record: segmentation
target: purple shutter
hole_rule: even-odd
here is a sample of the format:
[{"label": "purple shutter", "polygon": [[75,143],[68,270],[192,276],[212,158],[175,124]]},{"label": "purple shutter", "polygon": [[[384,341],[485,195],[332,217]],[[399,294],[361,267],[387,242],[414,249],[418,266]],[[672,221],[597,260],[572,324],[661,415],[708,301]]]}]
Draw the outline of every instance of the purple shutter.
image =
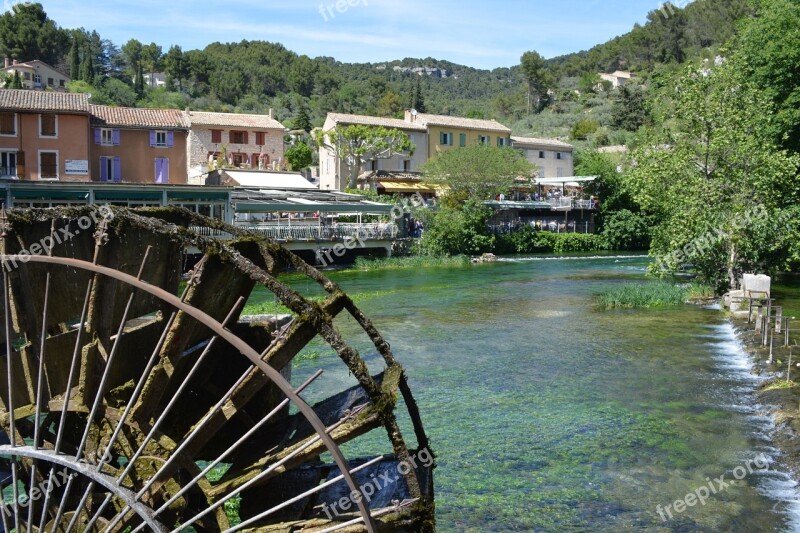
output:
[{"label": "purple shutter", "polygon": [[109,178],[108,175],[108,158],[104,157],[100,157],[100,182],[107,182]]},{"label": "purple shutter", "polygon": [[118,182],[122,182],[121,169],[121,161],[120,157],[115,157],[113,161],[113,177],[114,177],[113,181]]},{"label": "purple shutter", "polygon": [[173,147],[174,145],[174,132],[172,131],[168,131],[167,134],[167,147]]},{"label": "purple shutter", "polygon": [[101,129],[99,128],[95,128],[94,133],[94,141],[96,145],[100,145],[101,143]]},{"label": "purple shutter", "polygon": [[155,179],[156,183],[161,184],[165,184],[169,182],[169,170],[168,159],[164,158],[155,158],[155,173],[156,171]]},{"label": "purple shutter", "polygon": [[150,142],[150,147],[155,147],[156,145],[156,131],[154,130],[150,130],[149,134]]},{"label": "purple shutter", "polygon": [[112,130],[112,143],[115,147],[120,145],[120,131],[119,129],[116,129]]}]

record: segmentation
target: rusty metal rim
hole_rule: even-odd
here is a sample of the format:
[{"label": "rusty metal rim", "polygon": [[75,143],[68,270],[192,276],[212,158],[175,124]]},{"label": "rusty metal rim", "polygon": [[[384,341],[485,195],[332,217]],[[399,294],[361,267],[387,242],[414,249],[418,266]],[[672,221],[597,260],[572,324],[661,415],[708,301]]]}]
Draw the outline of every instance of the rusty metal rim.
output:
[{"label": "rusty metal rim", "polygon": [[[131,275],[106,267],[89,262],[71,258],[28,255],[0,255],[0,263],[5,265],[12,262],[52,264],[84,270],[109,277],[153,295],[177,309],[184,312],[208,328],[227,342],[247,358],[278,386],[281,390],[303,414],[319,436],[334,459],[352,493],[359,492],[348,467],[347,462],[337,444],[327,432],[324,424],[309,405],[295,392],[294,387],[282,377],[280,373],[262,360],[257,352],[241,339],[226,329],[215,319],[201,310],[183,302],[176,296],[159,287],[144,282]],[[357,504],[367,530],[371,533],[375,533],[375,526],[369,511],[361,498]]]},{"label": "rusty metal rim", "polygon": [[128,505],[151,527],[158,531],[167,531],[153,516],[152,509],[135,500],[135,494],[131,491],[117,485],[115,479],[96,471],[91,464],[81,461],[77,457],[64,455],[51,450],[35,449],[28,446],[1,445],[0,450],[0,455],[6,455],[29,458],[43,461],[68,468],[81,475],[89,478],[117,495]]}]

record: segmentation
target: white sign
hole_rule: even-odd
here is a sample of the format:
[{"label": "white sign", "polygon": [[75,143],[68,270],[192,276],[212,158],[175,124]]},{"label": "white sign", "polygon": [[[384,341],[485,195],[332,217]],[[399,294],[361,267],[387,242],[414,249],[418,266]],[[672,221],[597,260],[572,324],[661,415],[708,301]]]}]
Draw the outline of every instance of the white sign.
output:
[{"label": "white sign", "polygon": [[88,160],[65,160],[65,174],[79,174],[84,175],[89,174],[89,169]]}]

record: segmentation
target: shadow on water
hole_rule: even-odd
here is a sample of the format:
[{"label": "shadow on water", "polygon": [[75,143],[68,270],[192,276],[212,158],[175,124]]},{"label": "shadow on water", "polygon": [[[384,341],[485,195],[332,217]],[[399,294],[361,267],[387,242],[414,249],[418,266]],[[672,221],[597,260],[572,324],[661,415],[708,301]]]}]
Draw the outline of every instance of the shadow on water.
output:
[{"label": "shadow on water", "polygon": [[[567,260],[522,259],[458,268],[335,273],[333,277],[350,293],[373,295],[359,302],[405,364],[439,460],[436,475],[438,528],[442,531],[557,531],[569,528],[605,531],[784,531],[798,528],[795,482],[780,472],[769,439],[773,424],[753,398],[759,380],[750,374],[746,357],[720,311],[690,306],[640,311],[602,311],[594,304],[594,296],[615,284],[643,278],[647,259],[640,257],[584,257]],[[333,381],[346,380],[332,352],[319,344],[320,359],[300,363],[293,379],[300,381],[320,366]],[[673,503],[723,475],[732,482],[704,502],[676,512]],[[769,468],[735,481],[734,471],[764,453],[772,462]],[[366,338],[356,343],[375,373],[381,366]],[[345,446],[346,453],[384,453],[365,440],[358,450]],[[312,402],[330,392],[322,384],[305,396]],[[357,331],[346,319],[336,324],[346,337]],[[671,504],[671,520],[658,514]]]}]

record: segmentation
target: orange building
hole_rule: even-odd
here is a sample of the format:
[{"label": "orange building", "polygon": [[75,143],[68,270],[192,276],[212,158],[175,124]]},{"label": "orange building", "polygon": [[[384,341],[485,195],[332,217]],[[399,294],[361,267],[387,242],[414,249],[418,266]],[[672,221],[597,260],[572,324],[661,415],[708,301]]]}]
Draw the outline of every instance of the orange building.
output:
[{"label": "orange building", "polygon": [[30,181],[89,181],[89,110],[88,95],[25,90],[1,89],[0,94],[0,178]]},{"label": "orange building", "polygon": [[94,181],[148,184],[187,184],[187,166],[186,162],[188,125],[182,111],[173,109],[155,109],[115,107],[91,105],[92,148],[91,171]]}]

